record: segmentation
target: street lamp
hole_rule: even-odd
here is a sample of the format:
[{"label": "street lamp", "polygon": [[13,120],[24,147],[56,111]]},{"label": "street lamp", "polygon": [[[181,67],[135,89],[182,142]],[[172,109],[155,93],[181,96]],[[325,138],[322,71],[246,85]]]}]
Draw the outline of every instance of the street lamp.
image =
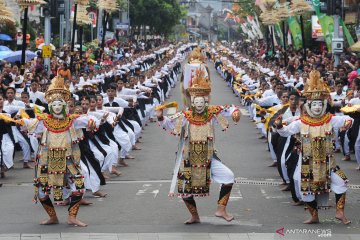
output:
[{"label": "street lamp", "polygon": [[278,17],[273,13],[275,13],[273,10],[274,7],[277,2],[277,0],[263,0],[263,4],[265,8],[265,9],[259,16],[262,21],[264,25],[268,25],[270,27],[271,31],[271,35],[272,51],[274,55],[275,53],[275,45],[274,40],[275,36],[274,31],[274,25],[279,21]]},{"label": "street lamp", "polygon": [[22,44],[22,48],[21,63],[20,74],[23,75],[25,71],[26,53],[27,44],[26,43],[27,28],[28,14],[28,9],[29,7],[41,4],[46,4],[48,3],[42,0],[17,0],[18,5],[24,10],[24,17],[22,33],[23,40]]},{"label": "street lamp", "polygon": [[205,8],[206,12],[207,14],[208,12],[209,19],[208,17],[209,21],[208,34],[208,40],[210,43],[211,39],[211,13],[213,10],[213,8],[209,5]]},{"label": "street lamp", "polygon": [[273,56],[275,53],[275,45],[274,40],[275,36],[274,29],[274,25],[279,22],[279,20],[277,16],[275,16],[273,11],[264,11],[260,16],[260,17],[262,20],[263,24],[269,26],[271,30],[271,38],[272,48]]},{"label": "street lamp", "polygon": [[110,14],[111,13],[119,10],[119,8],[117,2],[113,0],[99,0],[97,5],[99,9],[103,9],[104,13],[103,16],[103,31],[101,47],[101,57],[104,50],[105,44],[106,26],[108,22]]},{"label": "street lamp", "polygon": [[288,3],[283,3],[285,4],[281,4],[274,10],[276,15],[280,22],[281,20],[282,22],[283,39],[284,55],[284,64],[286,68],[288,60],[287,58],[286,39],[285,26],[285,22],[288,18],[288,17],[292,16],[288,8]]},{"label": "street lamp", "polygon": [[83,25],[87,25],[92,24],[92,21],[87,14],[86,6],[80,5],[79,4],[78,8],[77,25],[79,25],[79,32],[80,38],[79,36],[80,48],[79,50],[80,54],[80,61],[82,60],[82,56],[83,50],[82,52],[83,42]]},{"label": "street lamp", "polygon": [[78,5],[87,6],[89,4],[89,0],[75,0],[74,3],[74,10],[73,25],[72,34],[71,51],[71,56],[70,65],[70,69],[73,69],[73,63],[75,52],[74,54],[75,36],[76,27],[77,17],[77,11]]},{"label": "street lamp", "polygon": [[306,2],[303,0],[293,0],[291,6],[291,8],[290,12],[294,15],[300,15],[300,22],[302,38],[303,52],[303,58],[305,62],[306,60],[306,48],[304,32],[303,16],[302,15],[307,12],[312,11],[312,7]]}]

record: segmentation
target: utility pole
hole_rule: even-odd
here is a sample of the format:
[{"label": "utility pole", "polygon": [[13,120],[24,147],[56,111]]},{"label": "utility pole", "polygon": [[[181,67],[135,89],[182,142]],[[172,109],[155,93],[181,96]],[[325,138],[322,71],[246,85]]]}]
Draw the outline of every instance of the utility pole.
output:
[{"label": "utility pole", "polygon": [[339,15],[335,15],[333,16],[334,20],[334,32],[332,48],[334,49],[332,49],[334,56],[334,66],[337,67],[340,63],[340,55],[336,50],[334,44],[336,39],[339,39]]},{"label": "utility pole", "polygon": [[[45,26],[44,27],[44,40],[45,46],[46,46],[50,45],[51,33],[51,21],[50,16],[51,18],[52,13],[54,13],[55,9],[52,9],[52,3],[53,2],[49,1],[46,7],[43,9],[44,21]],[[50,59],[49,57],[45,57],[44,60],[44,67],[46,72],[49,73],[50,71]],[[43,46],[43,50],[44,52],[44,48]]]},{"label": "utility pole", "polygon": [[64,23],[65,5],[65,0],[57,0],[56,3],[57,3],[56,8],[56,14],[60,16],[60,40],[59,42],[62,47],[64,43]]},{"label": "utility pole", "polygon": [[27,31],[28,13],[28,7],[25,7],[24,10],[24,17],[23,24],[22,35],[23,39],[22,46],[21,66],[20,72],[22,76],[23,75],[25,71],[26,55],[26,50],[27,46],[26,39]]},{"label": "utility pole", "polygon": [[337,67],[340,63],[340,55],[343,51],[343,38],[340,38],[339,33],[340,24],[339,23],[342,12],[343,3],[342,0],[327,0],[327,15],[331,16],[332,15],[333,15],[334,23],[334,35],[332,41],[332,51],[334,58],[334,67]]},{"label": "utility pole", "polygon": [[[51,34],[51,30],[50,15],[46,16],[45,16],[44,20],[45,24],[45,29],[44,36],[45,44],[46,46],[50,45]],[[44,65],[45,69],[49,74],[50,70],[50,58],[44,58]]]},{"label": "utility pole", "polygon": [[60,16],[60,38],[59,45],[62,46],[64,45],[64,16],[62,13]]}]

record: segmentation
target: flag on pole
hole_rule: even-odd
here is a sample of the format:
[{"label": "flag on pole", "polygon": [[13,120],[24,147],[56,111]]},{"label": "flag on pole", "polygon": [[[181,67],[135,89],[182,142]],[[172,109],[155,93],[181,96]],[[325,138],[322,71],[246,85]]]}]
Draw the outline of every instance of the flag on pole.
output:
[{"label": "flag on pole", "polygon": [[294,48],[297,50],[301,48],[302,46],[302,40],[301,29],[300,25],[297,20],[296,17],[292,16],[291,15],[288,19],[288,23],[291,34],[293,38]]}]

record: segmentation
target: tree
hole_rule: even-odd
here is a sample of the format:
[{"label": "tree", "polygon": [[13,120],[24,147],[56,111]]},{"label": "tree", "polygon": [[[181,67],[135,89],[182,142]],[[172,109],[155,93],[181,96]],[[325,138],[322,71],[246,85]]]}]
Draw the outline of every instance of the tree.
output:
[{"label": "tree", "polygon": [[167,36],[171,33],[173,26],[179,23],[180,20],[183,15],[183,12],[179,4],[176,0],[130,0],[130,20],[132,28],[140,29],[141,25],[142,27],[148,26],[150,30],[150,33],[155,34],[163,35]]}]

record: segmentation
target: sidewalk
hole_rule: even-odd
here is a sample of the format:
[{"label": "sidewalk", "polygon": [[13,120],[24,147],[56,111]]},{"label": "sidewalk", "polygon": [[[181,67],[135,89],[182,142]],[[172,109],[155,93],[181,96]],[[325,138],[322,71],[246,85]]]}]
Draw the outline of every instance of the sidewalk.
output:
[{"label": "sidewalk", "polygon": [[360,239],[360,234],[356,235],[346,235],[334,234],[330,236],[319,236],[315,234],[300,234],[282,235],[275,233],[228,233],[230,234],[224,233],[124,233],[120,234],[104,233],[60,233],[56,234],[0,234],[0,240],[72,240],[74,239],[79,240],[143,240],[205,240],[209,239],[220,240],[268,240],[287,239],[285,240],[294,239],[308,240],[317,239],[326,239],[349,240],[355,240]]}]

